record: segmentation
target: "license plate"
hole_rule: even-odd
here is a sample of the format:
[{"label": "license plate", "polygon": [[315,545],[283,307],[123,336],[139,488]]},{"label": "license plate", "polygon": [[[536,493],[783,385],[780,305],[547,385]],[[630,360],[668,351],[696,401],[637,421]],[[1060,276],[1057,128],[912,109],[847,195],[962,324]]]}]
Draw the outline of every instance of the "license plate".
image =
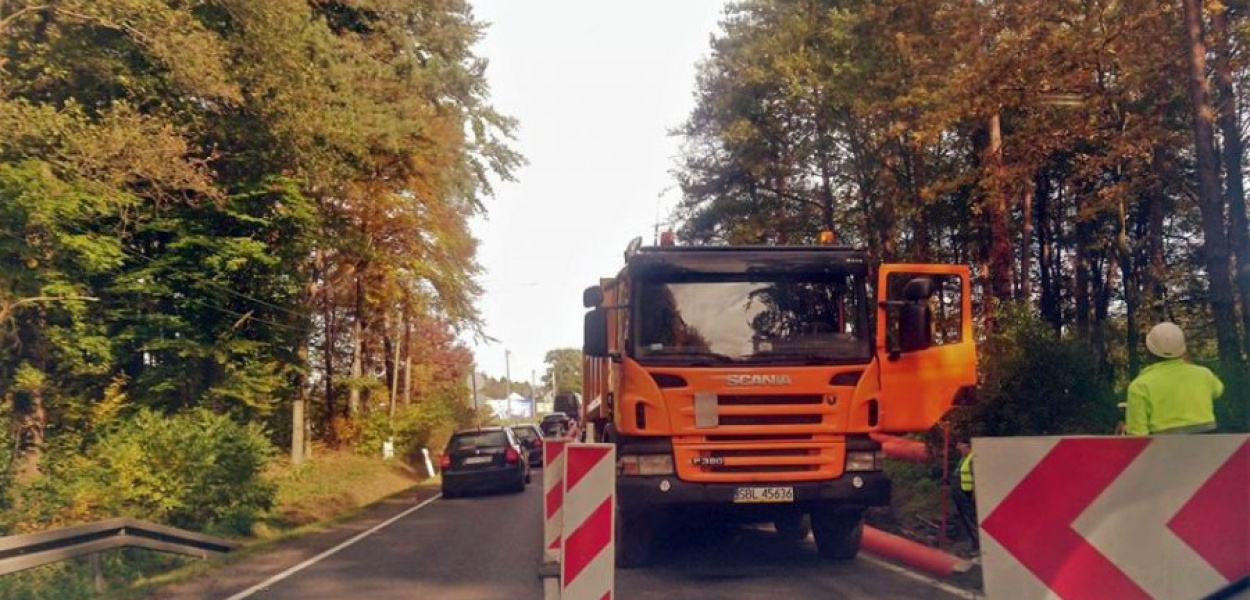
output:
[{"label": "license plate", "polygon": [[794,501],[794,493],[792,487],[740,487],[735,490],[734,503],[786,503]]},{"label": "license plate", "polygon": [[492,461],[492,456],[476,456],[474,457],[468,457],[464,460],[464,464],[468,465],[483,464],[488,463]]}]

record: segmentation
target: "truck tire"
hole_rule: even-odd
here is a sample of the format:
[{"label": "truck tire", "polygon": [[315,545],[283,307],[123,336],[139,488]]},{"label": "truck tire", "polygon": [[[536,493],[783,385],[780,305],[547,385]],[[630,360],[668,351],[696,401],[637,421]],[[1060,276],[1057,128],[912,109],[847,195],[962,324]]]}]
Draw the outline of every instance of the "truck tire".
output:
[{"label": "truck tire", "polygon": [[839,511],[831,509],[813,511],[811,515],[811,525],[818,551],[822,558],[830,560],[850,560],[856,556],[860,548],[863,531],[863,511]]},{"label": "truck tire", "polygon": [[650,561],[653,538],[654,526],[643,514],[636,512],[625,512],[618,507],[616,512],[615,535],[615,562],[617,567],[625,569],[645,566]]},{"label": "truck tire", "polygon": [[793,542],[805,540],[812,531],[811,521],[807,515],[801,512],[787,512],[774,519],[773,523],[778,534],[782,539]]}]

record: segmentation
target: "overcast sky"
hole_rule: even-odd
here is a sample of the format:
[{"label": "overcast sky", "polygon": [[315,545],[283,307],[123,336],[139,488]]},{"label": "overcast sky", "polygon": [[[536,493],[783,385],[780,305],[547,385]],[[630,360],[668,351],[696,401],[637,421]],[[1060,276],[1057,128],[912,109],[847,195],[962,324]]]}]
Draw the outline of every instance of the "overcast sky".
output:
[{"label": "overcast sky", "polygon": [[489,215],[472,226],[481,243],[479,259],[487,271],[482,280],[486,293],[478,304],[493,343],[473,343],[478,369],[496,377],[504,375],[505,350],[510,350],[513,380],[528,380],[534,371],[541,378],[545,351],[558,347],[581,346],[581,291],[618,271],[627,241],[639,235],[651,244],[657,215],[665,219],[678,196],[670,173],[680,141],[667,133],[682,122],[693,106],[695,63],[706,55],[724,4],[721,0],[635,0],[627,3],[580,0],[473,0],[476,16],[491,25],[476,51],[490,61],[487,74],[495,107],[519,120],[516,147],[530,163],[517,173],[517,182],[500,184],[488,205]]}]

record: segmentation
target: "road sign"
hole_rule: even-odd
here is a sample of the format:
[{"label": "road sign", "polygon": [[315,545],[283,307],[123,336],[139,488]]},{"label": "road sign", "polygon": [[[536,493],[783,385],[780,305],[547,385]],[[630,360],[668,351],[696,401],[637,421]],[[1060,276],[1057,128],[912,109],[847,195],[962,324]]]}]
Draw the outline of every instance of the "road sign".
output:
[{"label": "road sign", "polygon": [[565,449],[564,492],[562,515],[564,533],[561,566],[561,600],[612,600],[614,589],[614,542],[616,458],[614,445],[569,443]]},{"label": "road sign", "polygon": [[544,562],[555,562],[560,560],[563,493],[564,495],[563,477],[566,441],[548,440],[543,442],[544,456],[544,474],[543,478],[544,494]]},{"label": "road sign", "polygon": [[1250,573],[1250,435],[1203,435],[1199,436],[975,438],[974,471],[987,595],[990,599],[1135,600],[1180,600],[1201,598]]}]

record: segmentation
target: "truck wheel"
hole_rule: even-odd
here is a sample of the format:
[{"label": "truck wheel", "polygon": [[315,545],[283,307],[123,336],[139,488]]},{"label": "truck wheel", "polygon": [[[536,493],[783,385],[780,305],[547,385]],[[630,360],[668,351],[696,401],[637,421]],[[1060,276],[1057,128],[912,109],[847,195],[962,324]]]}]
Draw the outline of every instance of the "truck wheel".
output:
[{"label": "truck wheel", "polygon": [[811,522],[808,516],[800,512],[789,513],[789,512],[776,518],[773,522],[778,535],[785,540],[795,542],[805,540],[812,530]]},{"label": "truck wheel", "polygon": [[819,554],[825,559],[834,560],[849,560],[856,556],[860,548],[863,531],[863,511],[816,510],[811,515],[811,524]]},{"label": "truck wheel", "polygon": [[643,514],[635,512],[627,513],[621,510],[618,505],[615,527],[615,560],[617,568],[634,568],[644,566],[648,563],[650,559],[654,526]]}]

